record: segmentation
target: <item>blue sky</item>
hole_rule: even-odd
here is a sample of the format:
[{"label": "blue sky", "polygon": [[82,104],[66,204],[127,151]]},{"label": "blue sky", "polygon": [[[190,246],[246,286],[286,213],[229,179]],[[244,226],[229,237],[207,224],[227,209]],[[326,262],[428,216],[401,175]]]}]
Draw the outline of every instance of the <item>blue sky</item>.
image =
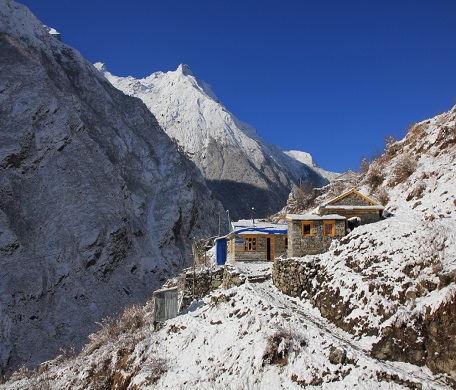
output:
[{"label": "blue sky", "polygon": [[287,149],[309,151],[323,168],[341,172],[349,168],[358,170],[361,157],[382,149],[384,137],[390,134],[402,138],[409,124],[423,120],[448,110],[456,103],[456,0],[346,0],[309,1],[305,0],[260,1],[246,0],[217,1],[144,0],[117,1],[95,0],[29,0],[23,2],[44,23],[56,28],[62,35],[64,42],[76,48],[91,62],[105,62],[113,75],[143,77],[157,71],[175,70],[180,63],[188,63],[196,77],[210,83],[225,106],[240,119],[255,127],[263,139]]}]

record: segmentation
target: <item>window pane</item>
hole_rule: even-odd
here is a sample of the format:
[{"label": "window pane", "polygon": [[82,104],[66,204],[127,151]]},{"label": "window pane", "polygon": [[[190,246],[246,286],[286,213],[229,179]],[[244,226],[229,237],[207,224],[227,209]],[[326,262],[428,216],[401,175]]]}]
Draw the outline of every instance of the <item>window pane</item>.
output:
[{"label": "window pane", "polygon": [[311,233],[311,225],[309,224],[304,224],[303,227],[303,234],[306,235],[310,235]]},{"label": "window pane", "polygon": [[325,224],[325,235],[333,235],[333,224],[329,223],[327,224]]}]

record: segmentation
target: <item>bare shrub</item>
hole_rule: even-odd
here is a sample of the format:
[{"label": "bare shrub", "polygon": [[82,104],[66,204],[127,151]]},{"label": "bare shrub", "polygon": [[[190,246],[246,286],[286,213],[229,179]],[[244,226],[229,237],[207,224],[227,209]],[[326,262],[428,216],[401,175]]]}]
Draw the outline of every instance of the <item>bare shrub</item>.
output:
[{"label": "bare shrub", "polygon": [[147,384],[152,385],[156,383],[164,373],[166,373],[168,368],[167,366],[167,362],[165,359],[158,356],[153,356],[148,358],[148,360],[143,364],[142,369],[146,375]]},{"label": "bare shrub", "polygon": [[370,163],[367,157],[363,156],[361,159],[359,171],[361,173],[367,173],[369,169]]},{"label": "bare shrub", "polygon": [[301,188],[296,189],[294,193],[297,205],[298,208],[303,210],[311,206],[313,202],[315,199],[314,187],[312,183],[302,183],[300,187]]},{"label": "bare shrub", "polygon": [[11,375],[10,380],[12,382],[21,380],[25,379],[29,379],[33,376],[34,372],[24,365],[23,365],[16,371]]},{"label": "bare shrub", "polygon": [[383,188],[382,188],[377,192],[377,196],[376,194],[378,200],[382,206],[386,206],[386,205],[389,201],[389,195],[387,191]]},{"label": "bare shrub", "polygon": [[211,259],[207,255],[207,251],[212,248],[215,244],[214,238],[210,238],[208,239],[202,239],[194,242],[192,246],[192,250],[194,262],[197,266],[207,267],[211,265]]},{"label": "bare shrub", "polygon": [[397,138],[395,136],[389,135],[384,138],[384,145],[385,143],[384,150],[385,154],[388,159],[390,159],[395,156],[400,149],[400,146],[397,142]]},{"label": "bare shrub", "polygon": [[394,180],[396,184],[401,183],[405,181],[415,172],[417,165],[416,160],[409,154],[404,154],[398,158],[395,165],[393,169],[393,174]]},{"label": "bare shrub", "polygon": [[426,189],[427,188],[425,183],[423,182],[421,182],[407,195],[406,200],[408,201],[412,200],[414,198],[418,199],[422,197],[423,195],[423,193]]},{"label": "bare shrub", "polygon": [[101,322],[101,329],[97,332],[89,336],[90,341],[90,345],[87,353],[89,353],[103,344],[116,341],[122,334],[132,333],[146,325],[146,316],[145,309],[139,305],[133,304],[125,309],[121,316],[117,318],[115,317],[106,317]]},{"label": "bare shrub", "polygon": [[377,188],[382,184],[385,179],[385,177],[382,171],[378,168],[371,167],[365,177],[365,182],[370,186],[371,190],[375,190]]},{"label": "bare shrub", "polygon": [[282,366],[288,365],[288,357],[292,352],[297,353],[304,347],[307,345],[307,341],[299,334],[279,326],[272,335],[268,338],[266,347],[263,356],[263,365],[272,364],[276,364]]}]

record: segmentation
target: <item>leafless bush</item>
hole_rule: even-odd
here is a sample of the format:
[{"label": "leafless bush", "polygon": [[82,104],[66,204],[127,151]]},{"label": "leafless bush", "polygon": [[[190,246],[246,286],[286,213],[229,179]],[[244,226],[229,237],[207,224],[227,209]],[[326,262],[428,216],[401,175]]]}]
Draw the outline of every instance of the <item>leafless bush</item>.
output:
[{"label": "leafless bush", "polygon": [[370,164],[370,163],[367,157],[363,156],[361,159],[359,171],[364,174],[368,172]]},{"label": "leafless bush", "polygon": [[10,382],[21,381],[19,380],[27,379],[31,379],[35,374],[34,370],[30,370],[29,368],[24,365],[22,365],[19,369],[14,372],[9,379]]},{"label": "leafless bush", "polygon": [[203,267],[207,267],[211,265],[211,259],[207,255],[207,251],[212,248],[215,244],[214,238],[207,239],[202,239],[194,242],[192,246],[192,251],[195,265],[201,266]]},{"label": "leafless bush", "polygon": [[385,206],[389,201],[389,195],[387,191],[383,188],[381,188],[377,193],[377,198],[381,205]]},{"label": "leafless bush", "polygon": [[[73,345],[70,345],[60,348],[60,353],[55,360],[59,364],[74,358],[77,354],[76,353],[75,347]],[[43,370],[47,367],[42,365]]]},{"label": "leafless bush", "polygon": [[393,174],[394,180],[396,184],[401,183],[405,181],[415,172],[417,165],[416,161],[410,154],[404,154],[398,158],[395,165],[393,169]]},{"label": "leafless bush", "polygon": [[101,329],[97,332],[89,336],[92,346],[92,350],[97,348],[101,345],[108,342],[112,342],[119,338],[120,335],[128,333],[132,333],[146,325],[146,314],[144,308],[137,304],[133,304],[125,309],[121,316],[117,318],[115,317],[106,317],[101,322]]},{"label": "leafless bush", "polygon": [[414,198],[418,199],[422,197],[423,195],[423,193],[426,189],[427,188],[425,183],[424,182],[420,182],[414,189],[407,195],[406,200],[409,201],[413,199]]},{"label": "leafless bush", "polygon": [[155,384],[165,372],[167,372],[168,366],[167,368],[167,363],[165,359],[158,356],[153,356],[148,358],[148,360],[143,364],[142,369],[146,375],[146,379],[149,385]]},{"label": "leafless bush", "polygon": [[296,205],[298,209],[302,209],[303,210],[308,208],[312,203],[314,201],[315,197],[314,190],[313,192],[314,186],[310,183],[304,183],[306,184],[301,184],[301,187],[296,189],[294,192],[294,196],[296,201]]},{"label": "leafless bush", "polygon": [[299,334],[281,327],[278,327],[274,333],[268,338],[266,347],[263,356],[263,365],[272,364],[276,364],[282,366],[288,365],[288,358],[291,352],[297,353],[304,347],[307,345],[307,341]]},{"label": "leafless bush", "polygon": [[365,177],[365,181],[370,187],[372,191],[379,187],[383,182],[385,179],[385,177],[383,173],[380,169],[375,167],[371,167]]},{"label": "leafless bush", "polygon": [[385,137],[384,142],[385,145],[384,148],[385,155],[390,158],[394,157],[400,149],[400,145],[397,142],[397,138],[394,136],[390,135]]}]

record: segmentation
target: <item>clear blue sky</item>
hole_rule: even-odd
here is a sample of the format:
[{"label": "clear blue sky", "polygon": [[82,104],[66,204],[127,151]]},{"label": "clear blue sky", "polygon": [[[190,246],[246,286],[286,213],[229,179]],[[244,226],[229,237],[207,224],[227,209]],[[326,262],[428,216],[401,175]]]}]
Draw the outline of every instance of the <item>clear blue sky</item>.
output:
[{"label": "clear blue sky", "polygon": [[180,63],[188,63],[196,77],[210,83],[225,106],[240,119],[255,127],[263,139],[287,149],[309,151],[323,168],[342,172],[348,168],[358,169],[360,158],[382,148],[384,136],[390,135],[403,136],[408,125],[448,110],[454,105],[456,96],[456,0],[286,0],[278,1],[229,0],[132,0],[128,1],[84,0],[22,0],[43,22],[57,29],[62,35],[64,42],[76,48],[91,62],[104,61],[114,75],[144,77],[156,71],[175,70]]}]

